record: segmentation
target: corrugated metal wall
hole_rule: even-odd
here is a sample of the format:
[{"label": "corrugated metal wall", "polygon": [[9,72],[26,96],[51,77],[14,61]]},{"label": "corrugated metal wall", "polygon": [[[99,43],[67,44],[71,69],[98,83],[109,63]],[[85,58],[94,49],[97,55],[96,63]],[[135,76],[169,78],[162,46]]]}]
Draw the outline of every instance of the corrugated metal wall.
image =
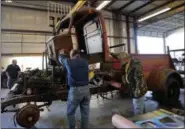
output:
[{"label": "corrugated metal wall", "polygon": [[[123,51],[128,52],[128,46],[126,26],[126,17],[122,15],[120,16],[117,15],[106,11],[102,11],[103,14],[105,18],[106,26],[107,31],[108,39],[109,46],[115,46],[113,45],[123,44],[124,42],[125,46],[123,47],[122,47],[111,49],[112,52],[117,52],[115,53],[121,52]],[[135,53],[135,44],[133,24],[133,20],[131,17],[129,20],[130,22],[129,27],[130,25],[130,30],[129,28],[130,34],[130,45],[131,53]]]},{"label": "corrugated metal wall", "polygon": [[[47,12],[41,11],[11,7],[2,7],[2,29],[24,30],[41,31],[52,31],[51,26],[50,28],[47,21],[48,17]],[[25,32],[23,33],[2,32],[2,53],[40,53],[44,51],[44,44],[47,39],[48,39],[49,35],[46,33],[47,34],[41,33],[43,34],[35,33],[29,34]],[[117,22],[116,20],[115,20],[117,16],[112,14],[112,13],[106,11],[102,11],[105,18],[107,32],[109,45],[111,46],[123,43],[125,43],[125,49],[124,47],[116,48],[112,51],[118,52],[123,51],[128,51],[128,49],[126,29],[125,17],[121,15]],[[134,53],[135,51],[135,47],[133,37],[134,37],[132,23],[131,24],[130,32],[131,44],[131,52]]]},{"label": "corrugated metal wall", "polygon": [[[6,67],[11,61],[14,58],[18,60],[18,64],[20,65],[22,70],[25,70],[27,66],[28,67],[36,68],[37,67],[42,68],[41,64],[42,60],[41,59],[41,55],[38,55],[39,52],[40,54],[44,51],[45,47],[45,43],[50,36],[52,35],[47,33],[52,31],[53,30],[49,26],[47,19],[48,19],[48,15],[47,11],[42,11],[30,9],[26,9],[14,7],[3,7],[2,5],[2,15],[1,19],[2,25],[1,23],[2,30],[6,30],[7,31],[2,31],[1,36],[1,51],[3,58],[2,62],[3,62],[1,65],[6,68]],[[105,18],[109,46],[113,46],[119,44],[126,43],[125,47],[122,47],[111,49],[112,52],[116,52],[117,53],[123,51],[129,52],[128,51],[128,49],[126,25],[125,16],[116,16],[111,13],[106,11],[102,11],[103,14]],[[130,41],[131,53],[135,53],[135,46],[133,28],[133,23],[130,23]],[[25,58],[25,53],[30,53],[37,54],[38,62],[40,59],[40,63],[37,63],[37,65],[32,65],[32,64],[35,60],[33,59],[37,56],[32,56],[33,58],[32,59],[29,55],[29,60],[24,61]],[[16,53],[22,53],[24,56],[6,55],[5,57],[5,54],[13,54]]]},{"label": "corrugated metal wall", "polygon": [[21,33],[17,30],[22,30],[43,31],[51,31],[51,29],[47,23],[47,12],[30,10],[28,9],[15,8],[9,7],[2,7],[2,20],[1,18],[2,25],[2,29],[16,30],[18,31],[16,32],[3,32],[3,30],[1,35],[2,49],[2,53],[42,53],[44,50],[45,42],[49,35],[47,34],[41,33],[43,34],[35,33],[29,33],[23,32]]}]

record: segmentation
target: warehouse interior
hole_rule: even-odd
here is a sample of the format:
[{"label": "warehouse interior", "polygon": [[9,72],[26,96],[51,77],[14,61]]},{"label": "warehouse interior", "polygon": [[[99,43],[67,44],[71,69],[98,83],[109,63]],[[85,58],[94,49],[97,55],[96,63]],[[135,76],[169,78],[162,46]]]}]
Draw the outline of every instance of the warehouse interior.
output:
[{"label": "warehouse interior", "polygon": [[[168,112],[167,115],[172,116],[172,113],[177,115],[184,120],[184,98],[185,74],[185,51],[184,30],[185,0],[108,0],[104,1],[100,0],[46,0],[39,1],[31,0],[1,0],[1,45],[0,49],[1,55],[1,89],[0,93],[1,97],[1,128],[21,128],[20,123],[25,123],[17,120],[23,105],[33,103],[33,105],[38,104],[43,104],[43,102],[31,101],[25,101],[27,94],[23,93],[16,95],[12,98],[7,98],[11,91],[7,86],[7,79],[6,74],[8,65],[10,65],[14,59],[17,60],[17,64],[20,68],[21,74],[26,76],[28,72],[37,69],[44,71],[48,68],[52,70],[52,76],[55,68],[49,61],[50,59],[47,44],[52,43],[49,41],[55,42],[54,37],[53,40],[50,38],[57,35],[55,30],[57,23],[66,26],[75,11],[77,12],[82,8],[92,8],[101,13],[101,16],[98,15],[102,25],[99,30],[102,31],[102,45],[107,43],[108,47],[103,46],[103,50],[97,46],[92,46],[95,50],[89,50],[88,60],[92,59],[92,63],[88,63],[94,69],[99,69],[104,57],[107,58],[107,51],[118,54],[124,52],[140,60],[142,65],[145,78],[149,89],[145,96],[144,102],[145,110],[144,116],[137,117],[134,113],[132,98],[125,95],[124,98],[120,90],[120,86],[110,86],[119,89],[111,90],[105,88],[106,92],[99,90],[91,95],[90,106],[89,127],[94,128],[128,128],[129,126],[125,127],[125,123],[114,123],[113,118],[113,112],[119,112],[119,115],[131,121],[144,128],[149,127],[158,127],[156,126],[142,126],[135,121],[144,121],[153,119],[154,116],[158,118],[154,112]],[[67,101],[60,100],[52,101],[51,105],[42,107],[43,111],[39,110],[39,116],[34,124],[34,128],[68,128],[66,110],[67,112]],[[170,96],[173,104],[166,103],[160,100],[163,96],[163,92],[156,92],[158,87],[166,86],[168,78],[172,78],[174,83],[172,88],[169,86],[165,92],[170,99]],[[79,44],[79,39],[74,34],[70,34],[72,44]],[[107,83],[104,79],[104,84],[100,85],[97,83],[91,83],[89,84],[95,86],[113,85],[112,80]],[[80,123],[80,109],[77,107],[76,116],[77,123]],[[94,52],[101,51],[100,56],[90,55],[90,51]],[[90,41],[83,32],[84,43]],[[57,82],[52,77],[50,85]],[[184,122],[180,122],[179,127],[184,127]],[[20,115],[19,120],[26,117]],[[183,112],[179,115],[175,111]],[[84,14],[81,20],[86,18]],[[61,29],[64,33],[68,25],[65,29]],[[22,95],[24,101],[20,100]],[[113,79],[114,82],[118,80],[120,79]],[[99,39],[94,39],[95,43]],[[122,81],[118,83],[122,86]],[[74,26],[80,22],[79,20]],[[26,86],[25,82],[22,86]],[[77,28],[75,33],[78,33]],[[174,100],[177,101],[174,105]],[[14,109],[19,107],[19,110]],[[104,22],[102,23],[102,18]],[[109,71],[111,75],[113,74]]]}]

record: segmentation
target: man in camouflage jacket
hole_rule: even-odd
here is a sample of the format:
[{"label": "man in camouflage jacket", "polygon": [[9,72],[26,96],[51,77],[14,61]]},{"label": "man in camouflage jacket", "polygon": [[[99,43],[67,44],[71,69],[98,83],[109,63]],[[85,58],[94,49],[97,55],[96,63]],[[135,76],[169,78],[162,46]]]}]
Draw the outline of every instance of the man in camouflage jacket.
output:
[{"label": "man in camouflage jacket", "polygon": [[128,53],[123,52],[118,54],[112,53],[111,52],[112,57],[117,59],[120,60],[121,64],[121,69],[123,73],[122,78],[122,82],[124,85],[124,86],[128,87],[132,98],[133,98],[133,104],[135,115],[143,114],[144,110],[144,96],[146,93],[148,89],[146,83],[144,79],[143,70],[143,68],[140,61],[136,59],[135,59],[127,54]]}]

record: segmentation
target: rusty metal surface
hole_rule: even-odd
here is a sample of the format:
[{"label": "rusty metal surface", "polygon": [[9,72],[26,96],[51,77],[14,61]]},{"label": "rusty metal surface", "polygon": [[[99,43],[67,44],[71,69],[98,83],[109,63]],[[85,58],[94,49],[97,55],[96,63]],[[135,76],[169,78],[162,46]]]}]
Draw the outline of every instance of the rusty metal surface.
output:
[{"label": "rusty metal surface", "polygon": [[169,69],[165,68],[167,69],[161,68],[157,68],[159,69],[152,70],[150,73],[150,74],[147,79],[147,83],[149,90],[156,91],[166,91],[167,89],[166,84],[167,78],[168,80],[169,75],[175,72],[173,69]]},{"label": "rusty metal surface", "polygon": [[35,123],[39,120],[40,114],[39,108],[35,105],[31,104],[29,104],[27,105],[20,109],[21,110],[17,112],[16,115],[16,120],[19,125],[23,127],[29,128],[35,125]]},{"label": "rusty metal surface", "polygon": [[73,45],[72,38],[70,34],[67,33],[69,32],[64,32],[59,35],[55,36],[50,40],[48,41],[47,45],[48,57],[51,59],[56,60],[54,61],[58,62],[58,52],[61,48],[62,49],[66,51],[71,51],[69,50],[73,49]]},{"label": "rusty metal surface", "polygon": [[140,60],[143,66],[143,67],[145,78],[146,80],[148,77],[150,72],[156,69],[161,68],[170,68],[174,69],[174,68],[171,63],[170,60],[171,62],[169,55],[162,54],[164,55],[158,54],[155,55],[151,54],[144,54],[134,55],[132,54],[133,57]]},{"label": "rusty metal surface", "polygon": [[[144,72],[144,76],[147,82],[147,83],[149,90],[156,91],[165,91],[166,89],[165,84],[167,79],[172,73],[176,73],[173,65],[172,64],[171,59],[169,55],[156,54],[131,54],[131,56],[141,61],[143,68]],[[112,59],[113,63],[111,64],[113,69],[117,70],[118,72],[121,68],[120,62],[116,59]],[[108,63],[110,65],[103,65],[107,68],[111,68],[110,64]],[[121,78],[121,75],[118,75],[117,78]],[[124,86],[120,87],[123,88]]]},{"label": "rusty metal surface", "polygon": [[[131,56],[141,61],[143,67],[145,78],[146,79],[147,79],[151,71],[152,71],[159,68],[170,68],[174,69],[174,68],[171,63],[171,59],[170,59],[169,55],[155,54],[157,55],[151,54],[131,54]],[[112,67],[115,69],[119,70],[121,67],[120,62],[118,60],[114,59],[115,64],[114,62],[112,65]]]}]

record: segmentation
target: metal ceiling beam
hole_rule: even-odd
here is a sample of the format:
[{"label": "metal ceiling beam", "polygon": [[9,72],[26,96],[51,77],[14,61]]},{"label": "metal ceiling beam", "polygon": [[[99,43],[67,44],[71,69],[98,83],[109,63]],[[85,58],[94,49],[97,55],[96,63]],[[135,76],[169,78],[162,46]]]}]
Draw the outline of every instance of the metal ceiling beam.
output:
[{"label": "metal ceiling beam", "polygon": [[180,16],[174,16],[173,15],[174,19],[180,20],[184,20],[184,16],[182,15]]},{"label": "metal ceiling beam", "polygon": [[159,28],[153,27],[149,27],[145,28],[142,28],[138,30],[146,30],[150,31],[150,30],[158,32],[164,32],[168,30],[168,29]]},{"label": "metal ceiling beam", "polygon": [[133,3],[137,1],[133,0],[129,2],[118,9],[116,10],[119,11],[120,11],[127,7]]},{"label": "metal ceiling beam", "polygon": [[167,21],[165,20],[159,21],[166,24],[170,24],[176,26],[176,25],[180,25],[184,24],[184,22],[180,23],[182,22],[177,22],[176,19],[172,20],[172,19]]},{"label": "metal ceiling beam", "polygon": [[[160,28],[158,29],[169,29],[169,27],[159,26],[157,26],[152,24],[144,27],[153,28],[151,29],[155,28],[154,29]],[[141,26],[140,28],[142,28]]]},{"label": "metal ceiling beam", "polygon": [[140,36],[144,36],[157,37],[162,38],[162,36],[164,32],[148,31],[149,30],[140,30],[140,32],[139,30],[137,34]]},{"label": "metal ceiling beam", "polygon": [[151,30],[141,29],[143,30],[138,30],[139,32],[143,31],[144,32],[154,32],[159,33],[163,33],[165,31],[157,31]]},{"label": "metal ceiling beam", "polygon": [[113,0],[105,7],[108,8],[109,7],[117,1],[118,0]]},{"label": "metal ceiling beam", "polygon": [[145,12],[141,14],[140,13],[138,17],[142,17],[141,16],[149,14],[154,11],[162,7],[166,6],[171,3],[175,1],[176,0],[170,0],[161,5],[147,11],[147,13],[145,13]]},{"label": "metal ceiling beam", "polygon": [[[160,20],[162,20],[175,14],[176,13],[182,13],[180,12],[184,11],[185,7],[185,4],[184,6],[185,3],[184,3],[181,4],[175,7],[168,11],[166,11],[166,12],[159,15],[153,18],[149,19],[146,23],[146,25],[145,23],[142,27],[156,22]],[[166,14],[167,14],[168,12],[168,15],[163,15]]]},{"label": "metal ceiling beam", "polygon": [[156,0],[149,0],[149,1],[138,7],[133,10],[128,14],[131,15],[137,11],[147,6]]},{"label": "metal ceiling beam", "polygon": [[175,31],[175,30],[183,28],[185,26],[179,26],[181,27],[177,27],[169,30],[165,32],[167,35],[168,37],[171,33],[171,32]]}]

